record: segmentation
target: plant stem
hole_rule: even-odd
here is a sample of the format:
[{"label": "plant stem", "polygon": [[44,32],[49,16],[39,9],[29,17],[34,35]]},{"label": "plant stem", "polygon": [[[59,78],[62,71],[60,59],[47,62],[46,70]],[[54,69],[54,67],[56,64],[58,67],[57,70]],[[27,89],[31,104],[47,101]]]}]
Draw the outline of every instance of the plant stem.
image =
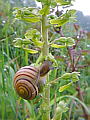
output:
[{"label": "plant stem", "polygon": [[42,50],[43,51],[41,51],[43,56],[48,56],[49,52],[48,41],[48,35],[47,22],[47,16],[46,15],[42,15],[42,23],[41,30],[42,36],[42,40],[44,43]]},{"label": "plant stem", "polygon": [[[50,120],[50,87],[51,86],[47,85],[44,90],[44,94],[43,92],[44,97],[43,102],[41,106],[42,118],[42,120]],[[48,34],[47,21],[47,15],[43,14],[45,15],[42,15],[42,19],[41,30],[42,40],[44,43],[44,44],[41,51],[43,57],[44,56],[48,56],[49,54],[48,38]],[[50,81],[49,80],[49,75],[47,75],[47,79],[46,82]],[[44,8],[44,5],[43,6]]]},{"label": "plant stem", "polygon": [[[76,68],[79,60],[81,56],[82,55],[79,56],[75,64],[74,56],[71,51],[75,49],[77,47],[78,43],[80,40],[79,39],[81,38],[77,39],[75,44],[75,45],[71,47],[73,48],[69,48],[67,47],[68,54],[70,58],[71,66],[72,70],[70,71],[72,72],[76,71]],[[78,93],[79,98],[83,103],[83,98],[82,91],[81,90],[79,80],[76,85],[76,90]],[[89,116],[87,112],[83,106],[82,105],[82,109],[84,114],[84,118],[87,120],[90,118],[88,118]],[[63,35],[64,36],[62,31],[61,29],[60,35],[62,36]],[[77,38],[77,36],[75,37]],[[69,115],[69,117],[70,117],[70,116]]]},{"label": "plant stem", "polygon": [[[76,91],[77,89],[79,99],[83,102],[84,102],[83,96],[82,93],[80,86],[79,80],[77,83],[77,86]],[[88,114],[84,107],[82,105],[82,109],[84,114],[84,118],[87,120],[88,120]]]},{"label": "plant stem", "polygon": [[29,52],[25,51],[25,64],[28,65],[28,53]]}]

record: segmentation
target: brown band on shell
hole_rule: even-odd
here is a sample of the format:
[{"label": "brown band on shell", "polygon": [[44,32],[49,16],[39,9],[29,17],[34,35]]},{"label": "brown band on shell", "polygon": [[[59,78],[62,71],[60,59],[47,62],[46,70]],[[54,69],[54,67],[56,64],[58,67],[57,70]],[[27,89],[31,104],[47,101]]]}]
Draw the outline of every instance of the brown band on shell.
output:
[{"label": "brown band on shell", "polygon": [[17,93],[23,98],[27,100],[31,99],[29,100],[31,100],[35,98],[38,93],[38,91],[37,82],[40,77],[39,69],[35,68],[36,67],[27,66],[25,67],[23,67],[15,74],[14,79],[14,87]]},{"label": "brown band on shell", "polygon": [[[23,98],[28,100],[29,98],[31,100],[32,99],[38,94],[37,91],[38,93],[36,86],[32,86],[32,85],[29,81],[25,80],[21,80],[19,81],[15,84],[15,88],[18,94]],[[20,90],[20,88],[21,88],[21,89]],[[24,91],[23,92],[23,90],[24,90]]]}]

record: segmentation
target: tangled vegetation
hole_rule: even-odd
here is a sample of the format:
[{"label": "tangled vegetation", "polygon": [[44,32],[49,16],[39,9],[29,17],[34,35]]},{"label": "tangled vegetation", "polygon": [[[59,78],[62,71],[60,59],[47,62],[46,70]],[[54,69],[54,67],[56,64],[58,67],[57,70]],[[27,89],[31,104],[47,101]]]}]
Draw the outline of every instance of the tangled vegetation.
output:
[{"label": "tangled vegetation", "polygon": [[[27,5],[24,0],[24,2],[16,0],[9,0],[5,1],[0,0],[0,34],[1,32],[0,39],[0,97],[0,119],[5,120],[53,120],[90,120],[90,81],[89,83],[90,76],[90,44],[90,38],[87,34],[86,31],[82,30],[80,26],[76,22],[76,10],[69,8],[72,4],[73,0],[35,0],[41,3],[42,8],[37,7],[35,1],[27,1],[28,3]],[[42,87],[43,91],[38,94],[35,99],[31,100],[26,100],[19,97],[15,91],[13,84],[14,75],[21,67],[29,65],[39,66],[43,64],[43,62],[48,60],[53,63],[50,72],[46,76],[46,83]]]}]

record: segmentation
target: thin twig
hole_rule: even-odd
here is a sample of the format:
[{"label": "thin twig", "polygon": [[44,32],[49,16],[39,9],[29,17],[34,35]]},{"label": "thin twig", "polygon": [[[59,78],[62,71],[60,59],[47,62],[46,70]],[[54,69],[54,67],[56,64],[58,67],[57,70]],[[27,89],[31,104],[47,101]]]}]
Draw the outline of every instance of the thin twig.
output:
[{"label": "thin twig", "polygon": [[75,65],[75,69],[81,57],[81,54],[80,54],[76,61]]},{"label": "thin twig", "polygon": [[[71,63],[72,71],[73,73],[76,69],[76,67],[81,56],[82,55],[79,56],[75,64],[75,61],[74,58],[75,60],[74,56],[72,56],[71,50],[74,50],[77,46],[80,38],[81,38],[80,36],[78,40],[77,38],[75,45],[71,48],[67,48],[70,59]],[[79,83],[80,82],[77,82],[77,86],[76,90],[78,93],[79,98],[82,102],[83,101],[83,97]],[[83,106],[82,107],[82,111],[83,109],[84,117],[87,119],[85,120],[90,120],[88,118],[88,114]],[[62,37],[62,35],[61,32],[62,34],[62,29],[60,33]]]}]

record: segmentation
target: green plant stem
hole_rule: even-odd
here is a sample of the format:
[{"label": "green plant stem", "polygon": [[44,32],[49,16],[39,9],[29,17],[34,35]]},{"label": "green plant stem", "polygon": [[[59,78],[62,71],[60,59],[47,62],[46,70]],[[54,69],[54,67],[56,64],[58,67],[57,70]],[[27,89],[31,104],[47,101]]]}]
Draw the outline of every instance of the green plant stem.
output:
[{"label": "green plant stem", "polygon": [[42,21],[41,30],[42,36],[42,40],[44,43],[43,47],[41,51],[43,56],[48,56],[49,52],[48,41],[48,35],[47,22],[47,16],[46,15],[42,15]]},{"label": "green plant stem", "polygon": [[28,53],[29,52],[25,51],[25,62],[27,66],[28,64]]},{"label": "green plant stem", "polygon": [[[43,95],[45,99],[43,99],[43,104],[42,102],[41,108],[42,120],[50,120],[50,86],[48,85],[46,86],[45,87]],[[42,15],[42,19],[41,30],[42,40],[44,43],[44,44],[41,51],[42,56],[48,56],[49,54],[48,38],[48,34],[47,21],[47,15]],[[50,81],[49,80],[49,75],[47,75],[47,79],[46,82]],[[44,5],[43,6],[44,8]]]},{"label": "green plant stem", "polygon": [[[28,65],[28,53],[29,52],[25,51],[25,64]],[[28,48],[28,46],[25,47]]]}]

